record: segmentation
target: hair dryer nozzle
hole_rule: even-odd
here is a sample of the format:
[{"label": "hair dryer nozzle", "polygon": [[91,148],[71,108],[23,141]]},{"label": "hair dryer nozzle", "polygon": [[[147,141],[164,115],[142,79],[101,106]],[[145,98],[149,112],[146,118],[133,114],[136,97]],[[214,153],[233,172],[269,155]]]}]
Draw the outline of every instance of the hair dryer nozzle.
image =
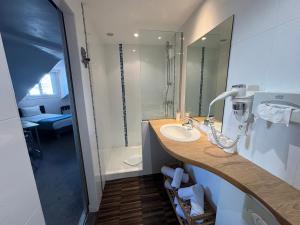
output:
[{"label": "hair dryer nozzle", "polygon": [[224,99],[229,96],[234,96],[238,95],[239,91],[237,89],[233,89],[233,90],[228,91],[221,94],[214,99],[210,104],[211,107],[216,101],[218,101]]}]

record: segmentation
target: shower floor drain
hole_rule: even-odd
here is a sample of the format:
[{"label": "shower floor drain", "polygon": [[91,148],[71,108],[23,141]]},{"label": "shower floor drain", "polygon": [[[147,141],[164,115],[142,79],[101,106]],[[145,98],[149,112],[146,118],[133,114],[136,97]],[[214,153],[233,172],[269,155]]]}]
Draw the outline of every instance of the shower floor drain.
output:
[{"label": "shower floor drain", "polygon": [[135,155],[130,156],[129,158],[123,161],[123,163],[124,163],[130,166],[136,166],[140,164],[141,162],[142,164],[142,156],[140,155],[135,154]]}]

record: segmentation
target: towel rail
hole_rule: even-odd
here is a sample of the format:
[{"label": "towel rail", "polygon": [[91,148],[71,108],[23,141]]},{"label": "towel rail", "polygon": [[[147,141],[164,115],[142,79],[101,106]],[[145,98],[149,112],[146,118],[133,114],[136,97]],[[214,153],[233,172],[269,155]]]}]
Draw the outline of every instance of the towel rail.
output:
[{"label": "towel rail", "polygon": [[267,92],[256,92],[254,96],[252,111],[253,114],[256,115],[256,110],[259,104],[278,104],[278,105],[294,107],[296,109],[294,110],[293,110],[291,115],[290,122],[295,123],[300,123],[300,93],[287,93]]}]

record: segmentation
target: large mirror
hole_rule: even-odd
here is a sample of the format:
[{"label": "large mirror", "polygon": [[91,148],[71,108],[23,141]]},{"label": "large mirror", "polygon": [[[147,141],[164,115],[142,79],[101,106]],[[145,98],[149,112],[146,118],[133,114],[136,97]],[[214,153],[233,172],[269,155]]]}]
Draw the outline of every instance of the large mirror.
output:
[{"label": "large mirror", "polygon": [[[233,21],[233,16],[232,16],[199,39],[187,47],[187,67],[185,111],[194,117],[203,116],[207,116],[208,112],[209,104],[214,98],[226,90],[228,68],[230,52]],[[219,101],[213,106],[211,113],[217,121],[222,122],[224,107],[224,101]]]}]

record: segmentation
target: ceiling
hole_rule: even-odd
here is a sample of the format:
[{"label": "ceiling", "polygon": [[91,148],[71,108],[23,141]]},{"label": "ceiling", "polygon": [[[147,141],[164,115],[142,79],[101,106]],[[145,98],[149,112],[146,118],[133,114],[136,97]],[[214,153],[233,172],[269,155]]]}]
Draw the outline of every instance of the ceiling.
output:
[{"label": "ceiling", "polygon": [[[100,37],[105,43],[115,43],[136,44],[141,43],[138,38],[136,38],[132,35],[137,32],[138,34],[142,30],[174,31],[178,31],[181,26],[189,17],[197,7],[201,4],[202,0],[86,0],[85,6],[86,16],[93,27],[96,31],[96,35]],[[110,37],[105,34],[109,32],[114,33],[114,37]]]},{"label": "ceiling", "polygon": [[47,48],[57,51],[61,51],[62,47],[62,42],[59,19],[58,13],[55,7],[47,0],[0,0],[1,4],[0,11],[1,18],[0,23],[0,32],[10,35],[14,39],[35,45],[37,47],[42,47],[44,51],[48,51]]},{"label": "ceiling", "polygon": [[[95,34],[107,43],[144,44],[152,41],[156,44],[165,43],[167,36],[171,36],[172,33],[157,31],[177,31],[193,12],[200,4],[203,0],[85,0],[85,12],[87,19],[87,26],[95,28]],[[28,43],[29,42],[43,51],[53,54],[60,55],[62,44],[62,40],[60,34],[60,26],[57,11],[48,0],[0,0],[1,4],[0,11],[1,18],[0,23],[0,31],[10,35],[14,39]],[[135,32],[140,33],[139,39],[132,36]],[[115,33],[113,37],[109,37],[105,34],[109,32]],[[162,40],[157,40],[157,36],[162,36]],[[156,30],[156,32],[147,32],[147,30]]]}]

